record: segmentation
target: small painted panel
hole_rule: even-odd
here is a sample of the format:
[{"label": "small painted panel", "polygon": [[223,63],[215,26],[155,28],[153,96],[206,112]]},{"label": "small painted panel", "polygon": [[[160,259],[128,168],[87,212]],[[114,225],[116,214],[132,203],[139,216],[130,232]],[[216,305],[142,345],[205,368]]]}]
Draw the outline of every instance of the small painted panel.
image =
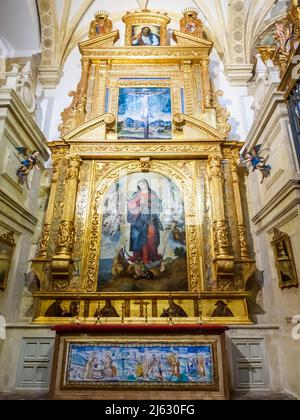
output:
[{"label": "small painted panel", "polygon": [[70,343],[68,349],[65,385],[99,385],[104,384],[108,385],[157,384],[169,385],[174,384],[194,384],[210,386],[215,385],[215,376],[216,368],[213,355],[213,343],[200,343],[188,345],[179,345],[174,343],[166,344],[107,344]]},{"label": "small painted panel", "polygon": [[117,125],[118,139],[172,139],[171,95],[170,88],[161,88],[151,87],[145,88],[133,87],[131,88],[120,88],[119,93],[118,121]]}]

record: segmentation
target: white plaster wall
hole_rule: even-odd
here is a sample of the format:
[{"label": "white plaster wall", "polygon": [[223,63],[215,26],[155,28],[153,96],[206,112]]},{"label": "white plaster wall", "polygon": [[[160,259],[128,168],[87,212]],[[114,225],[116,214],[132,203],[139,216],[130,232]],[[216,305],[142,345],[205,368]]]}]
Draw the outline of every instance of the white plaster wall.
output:
[{"label": "white plaster wall", "polygon": [[282,102],[275,102],[281,99],[275,86],[271,86],[265,97],[264,103],[257,116],[248,138],[248,144],[265,144],[270,147],[270,157],[269,162],[272,167],[272,175],[260,184],[261,177],[258,171],[250,172],[247,180],[248,188],[249,213],[252,220],[251,227],[257,265],[257,269],[263,276],[263,298],[260,304],[265,313],[257,316],[258,323],[275,323],[280,327],[277,341],[279,358],[277,367],[271,367],[271,375],[275,375],[278,370],[278,366],[282,366],[284,390],[300,397],[300,365],[299,361],[300,343],[293,341],[291,334],[292,327],[291,318],[300,312],[300,288],[281,289],[275,263],[275,259],[271,243],[273,239],[275,227],[288,234],[291,240],[298,277],[300,282],[300,204],[299,187],[287,189],[288,184],[293,180],[295,186],[300,177],[293,147],[293,141],[290,134],[289,121],[286,105]]}]

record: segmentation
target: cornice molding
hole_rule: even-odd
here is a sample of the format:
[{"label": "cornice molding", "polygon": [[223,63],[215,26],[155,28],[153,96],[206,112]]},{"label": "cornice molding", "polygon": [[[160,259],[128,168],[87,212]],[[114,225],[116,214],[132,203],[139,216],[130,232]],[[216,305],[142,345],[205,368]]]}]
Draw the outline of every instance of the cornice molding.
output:
[{"label": "cornice molding", "polygon": [[[292,206],[290,209],[290,203],[287,208],[287,211],[289,211],[300,203],[300,179],[294,179],[289,181],[285,185],[259,212],[252,218],[252,222],[256,225],[260,223],[273,211],[278,208],[280,204],[294,192],[298,193],[299,197],[294,198],[292,201]],[[276,217],[277,216],[272,216],[272,223]],[[283,213],[286,214],[286,211]]]},{"label": "cornice molding", "polygon": [[63,136],[63,140],[67,142],[73,139],[78,138],[84,134],[85,134],[102,125],[108,126],[112,126],[115,122],[115,118],[113,114],[107,113],[96,118],[82,124],[65,135]]},{"label": "cornice molding", "polygon": [[267,125],[272,119],[274,112],[278,110],[278,106],[282,104],[284,106],[279,111],[279,117],[288,117],[288,111],[286,105],[285,106],[284,93],[282,92],[278,92],[278,83],[272,83],[265,97],[265,99],[256,117],[248,134],[246,141],[247,147],[250,148],[257,144],[263,133],[266,129]]},{"label": "cornice molding", "polygon": [[206,140],[219,141],[225,141],[226,137],[225,135],[221,133],[216,129],[205,122],[196,118],[189,116],[185,114],[177,114],[176,116],[175,114],[173,121],[175,125],[176,126],[180,128],[181,127],[185,125],[187,125],[195,128],[209,136],[209,137],[210,138]]},{"label": "cornice molding", "polygon": [[[18,126],[23,130],[24,130],[31,141],[34,149],[36,149],[40,152],[42,156],[45,161],[49,159],[50,155],[48,150],[46,146],[46,139],[44,135],[37,125],[16,93],[13,89],[3,88],[0,91],[0,109],[4,109],[4,113],[0,113],[0,120],[12,120],[12,115],[16,121],[17,119]],[[10,126],[16,131],[18,127],[14,123]],[[5,109],[9,111],[10,112],[5,112]]]},{"label": "cornice molding", "polygon": [[[33,234],[35,229],[36,224],[38,223],[38,219],[23,207],[16,201],[4,192],[0,190],[0,213],[4,214],[7,217],[12,221],[27,230]],[[5,212],[4,206],[9,209],[9,212]]]}]

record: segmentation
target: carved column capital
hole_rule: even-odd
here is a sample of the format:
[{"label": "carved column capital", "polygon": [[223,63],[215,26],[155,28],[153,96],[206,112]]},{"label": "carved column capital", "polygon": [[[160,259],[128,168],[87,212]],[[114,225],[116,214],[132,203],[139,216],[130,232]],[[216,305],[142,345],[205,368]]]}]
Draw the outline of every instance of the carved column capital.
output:
[{"label": "carved column capital", "polygon": [[214,178],[218,179],[223,180],[222,165],[222,157],[218,155],[214,156],[209,157],[208,162],[208,168],[209,180],[213,180]]},{"label": "carved column capital", "polygon": [[68,161],[68,170],[67,179],[74,180],[79,180],[79,172],[82,161],[79,156],[75,155],[76,156],[69,156]]}]

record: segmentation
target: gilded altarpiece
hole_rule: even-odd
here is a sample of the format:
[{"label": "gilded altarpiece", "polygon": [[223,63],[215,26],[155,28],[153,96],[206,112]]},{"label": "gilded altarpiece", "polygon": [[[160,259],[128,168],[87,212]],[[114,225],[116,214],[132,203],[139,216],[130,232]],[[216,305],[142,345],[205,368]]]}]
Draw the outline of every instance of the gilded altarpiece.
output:
[{"label": "gilded altarpiece", "polygon": [[[237,162],[241,145],[227,140],[230,129],[228,112],[219,105],[218,98],[222,93],[215,91],[209,73],[209,57],[214,44],[200,36],[178,31],[172,34],[177,45],[170,46],[166,37],[167,15],[144,12],[127,14],[124,20],[127,26],[125,47],[114,47],[119,35],[118,30],[96,35],[79,45],[82,56],[82,76],[70,106],[62,113],[61,139],[51,143],[54,173],[44,228],[33,268],[41,283],[41,291],[34,295],[39,303],[34,321],[38,323],[102,322],[109,323],[199,323],[250,324],[248,317],[246,283],[255,269],[255,263],[249,254],[240,190],[241,184]],[[140,42],[133,45],[132,37],[137,35],[136,25],[141,25]],[[144,27],[151,28],[151,24],[162,27],[152,36]],[[161,43],[155,46],[158,35]]]}]

